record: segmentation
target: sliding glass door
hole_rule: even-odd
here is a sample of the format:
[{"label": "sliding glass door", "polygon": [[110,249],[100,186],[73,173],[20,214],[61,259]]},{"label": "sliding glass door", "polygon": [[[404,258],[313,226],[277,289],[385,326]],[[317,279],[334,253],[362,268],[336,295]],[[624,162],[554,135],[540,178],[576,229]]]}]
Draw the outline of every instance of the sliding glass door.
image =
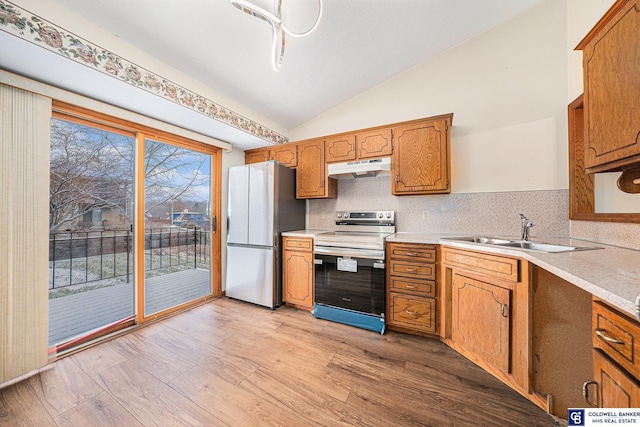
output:
[{"label": "sliding glass door", "polygon": [[49,218],[49,348],[52,355],[126,327],[147,321],[221,294],[220,271],[220,237],[215,231],[216,219],[219,215],[221,161],[219,149],[202,143],[55,101],[51,124]]},{"label": "sliding glass door", "polygon": [[134,319],[134,261],[133,216],[135,134],[116,128],[94,124],[55,113],[51,123],[49,218],[49,346],[61,351]]},{"label": "sliding glass door", "polygon": [[145,138],[144,146],[144,318],[179,307],[186,303],[211,295],[211,227],[212,223],[211,196],[211,155],[168,143]]}]

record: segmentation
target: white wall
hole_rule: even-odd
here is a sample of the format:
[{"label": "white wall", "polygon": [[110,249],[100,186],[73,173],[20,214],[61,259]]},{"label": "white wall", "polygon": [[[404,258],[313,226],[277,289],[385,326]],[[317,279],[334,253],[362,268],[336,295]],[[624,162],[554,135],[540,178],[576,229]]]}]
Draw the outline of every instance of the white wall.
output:
[{"label": "white wall", "polygon": [[227,210],[228,192],[228,169],[233,166],[244,164],[244,151],[239,150],[235,150],[231,152],[223,151],[222,158],[222,192],[221,213],[220,228],[222,248],[221,251],[221,269],[222,289],[226,290],[226,246],[227,226],[228,208]]},{"label": "white wall", "polygon": [[452,112],[454,116],[451,136],[452,156],[452,191],[457,193],[561,189],[568,189],[566,105],[567,82],[566,37],[567,9],[565,0],[550,0],[500,26],[493,29],[356,97],[291,131],[290,140],[296,140]]}]

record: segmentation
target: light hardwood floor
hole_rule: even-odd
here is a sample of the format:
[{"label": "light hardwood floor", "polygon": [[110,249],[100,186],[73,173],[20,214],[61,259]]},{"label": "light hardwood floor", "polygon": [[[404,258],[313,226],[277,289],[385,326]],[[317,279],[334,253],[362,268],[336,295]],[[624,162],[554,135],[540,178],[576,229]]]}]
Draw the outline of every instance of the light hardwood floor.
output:
[{"label": "light hardwood floor", "polygon": [[39,375],[0,390],[0,426],[272,426],[418,426],[555,426],[554,420],[543,411],[438,341],[392,332],[384,335],[314,318],[308,312],[282,307],[274,311],[246,303],[222,298],[54,362]]}]

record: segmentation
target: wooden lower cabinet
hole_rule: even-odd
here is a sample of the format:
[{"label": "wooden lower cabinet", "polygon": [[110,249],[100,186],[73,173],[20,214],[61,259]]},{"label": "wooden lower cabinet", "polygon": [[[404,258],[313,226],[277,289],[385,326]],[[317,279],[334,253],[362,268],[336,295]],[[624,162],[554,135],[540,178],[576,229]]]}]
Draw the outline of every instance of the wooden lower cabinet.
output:
[{"label": "wooden lower cabinet", "polygon": [[453,278],[452,291],[452,339],[461,346],[495,367],[505,373],[509,373],[510,363],[510,339],[511,333],[510,316],[511,290],[482,281],[455,274]]},{"label": "wooden lower cabinet", "polygon": [[448,247],[441,248],[440,298],[442,302],[440,321],[440,333],[442,340],[454,349],[527,397],[531,398],[530,372],[531,368],[530,347],[531,337],[529,281],[529,266],[527,262],[518,258]]},{"label": "wooden lower cabinet", "polygon": [[290,304],[309,310],[313,309],[313,299],[314,301],[313,287],[314,271],[313,242],[311,238],[297,238],[283,237],[283,301]]},{"label": "wooden lower cabinet", "polygon": [[390,294],[389,325],[403,326],[424,332],[436,334],[436,303],[434,298],[425,298],[420,296],[416,296],[397,293]]},{"label": "wooden lower cabinet", "polygon": [[391,242],[387,244],[387,323],[390,329],[428,335],[437,334],[437,316],[438,312],[436,294],[436,247],[431,245],[400,243]]},{"label": "wooden lower cabinet", "polygon": [[595,385],[597,390],[596,397],[587,398],[590,404],[603,408],[640,408],[640,355],[638,355],[640,348],[640,323],[610,307],[601,301],[594,298],[592,315],[593,361],[593,380],[585,384],[586,398]]},{"label": "wooden lower cabinet", "polygon": [[601,408],[640,408],[640,386],[637,379],[633,378],[624,370],[612,361],[600,350],[594,348],[593,353],[593,365],[594,377],[597,388],[597,402],[590,402]]}]

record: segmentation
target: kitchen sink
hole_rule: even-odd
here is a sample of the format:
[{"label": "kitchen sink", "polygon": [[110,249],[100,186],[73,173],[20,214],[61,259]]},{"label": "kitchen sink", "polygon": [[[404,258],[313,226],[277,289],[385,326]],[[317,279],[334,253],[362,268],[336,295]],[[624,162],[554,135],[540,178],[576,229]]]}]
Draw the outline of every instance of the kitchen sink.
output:
[{"label": "kitchen sink", "polygon": [[475,237],[462,237],[450,238],[447,240],[454,240],[467,242],[471,243],[490,244],[498,245],[512,243],[512,240],[508,240],[492,237]]},{"label": "kitchen sink", "polygon": [[555,253],[575,251],[598,249],[603,249],[599,247],[583,247],[570,245],[552,244],[540,242],[522,241],[515,241],[505,244],[501,244],[501,246],[523,249],[538,251],[542,252]]},{"label": "kitchen sink", "polygon": [[502,238],[478,236],[468,236],[464,237],[457,237],[443,238],[443,240],[448,240],[469,243],[474,243],[484,245],[488,245],[518,249],[550,253],[558,253],[589,250],[602,249],[601,247],[587,246],[580,246],[557,244],[542,242],[527,241],[519,240],[510,240]]}]

